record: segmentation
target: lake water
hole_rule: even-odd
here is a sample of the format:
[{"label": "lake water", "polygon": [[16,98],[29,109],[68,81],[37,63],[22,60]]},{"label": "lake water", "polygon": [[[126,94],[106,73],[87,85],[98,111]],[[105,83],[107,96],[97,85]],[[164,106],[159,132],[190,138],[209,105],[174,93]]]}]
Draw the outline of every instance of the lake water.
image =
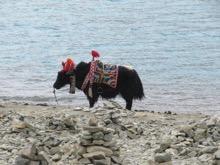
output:
[{"label": "lake water", "polygon": [[[63,1],[57,0],[0,0],[0,99],[9,100],[44,102],[55,104],[51,86],[56,78],[57,71],[61,69],[61,61],[71,56],[77,63],[81,61],[91,61],[90,50],[95,49],[102,53],[101,60],[109,63],[133,66],[139,74],[144,84],[146,98],[141,102],[134,102],[135,108],[150,110],[165,111],[169,110],[179,112],[197,112],[220,113],[220,0],[110,0],[67,0]],[[85,96],[79,91],[74,95],[69,95],[67,87],[57,93],[60,104],[88,104]],[[115,100],[124,105],[122,99]]]}]

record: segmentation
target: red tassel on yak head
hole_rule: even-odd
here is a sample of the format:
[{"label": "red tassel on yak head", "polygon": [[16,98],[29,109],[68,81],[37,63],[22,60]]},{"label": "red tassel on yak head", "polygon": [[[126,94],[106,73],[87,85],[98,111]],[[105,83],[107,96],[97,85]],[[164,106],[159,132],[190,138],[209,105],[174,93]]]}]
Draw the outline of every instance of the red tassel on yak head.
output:
[{"label": "red tassel on yak head", "polygon": [[92,49],[91,54],[93,57],[92,61],[93,60],[94,62],[95,58],[99,58],[100,56],[99,52],[95,50],[93,50]]},{"label": "red tassel on yak head", "polygon": [[75,68],[75,64],[72,59],[68,58],[67,57],[67,61],[65,62],[66,63],[62,62],[63,67],[63,71],[66,72],[68,72],[74,69]]}]

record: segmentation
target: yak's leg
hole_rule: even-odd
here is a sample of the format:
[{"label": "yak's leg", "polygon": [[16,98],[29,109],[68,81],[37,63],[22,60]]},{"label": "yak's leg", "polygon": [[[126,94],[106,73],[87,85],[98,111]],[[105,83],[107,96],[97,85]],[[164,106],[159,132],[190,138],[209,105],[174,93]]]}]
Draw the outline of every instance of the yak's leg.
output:
[{"label": "yak's leg", "polygon": [[126,99],[126,109],[131,110],[133,100],[131,99]]},{"label": "yak's leg", "polygon": [[89,98],[89,104],[90,108],[94,107],[95,101],[91,98]]},{"label": "yak's leg", "polygon": [[121,93],[121,96],[125,99],[126,103],[126,109],[131,110],[132,105],[133,101],[133,98],[126,88],[123,88],[120,93]]},{"label": "yak's leg", "polygon": [[92,98],[88,96],[87,97],[89,101],[89,104],[90,108],[94,107],[94,105],[98,100],[98,95],[93,96]]}]

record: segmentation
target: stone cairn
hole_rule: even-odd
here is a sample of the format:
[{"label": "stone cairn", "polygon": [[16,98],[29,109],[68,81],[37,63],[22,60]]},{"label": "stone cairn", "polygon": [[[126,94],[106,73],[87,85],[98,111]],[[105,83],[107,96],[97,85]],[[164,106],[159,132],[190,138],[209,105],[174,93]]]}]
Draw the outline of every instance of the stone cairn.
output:
[{"label": "stone cairn", "polygon": [[15,165],[49,165],[49,159],[48,159],[46,154],[42,151],[43,152],[39,152],[35,145],[36,144],[31,144],[25,147],[25,148],[21,150],[18,156],[15,160]]},{"label": "stone cairn", "polygon": [[89,164],[100,165],[120,165],[121,161],[119,157],[120,151],[119,152],[119,147],[116,146],[116,142],[113,140],[113,136],[114,130],[109,128],[98,126],[98,121],[96,117],[92,117],[89,121],[88,126],[84,126],[83,129],[84,130],[82,136],[80,140],[80,146],[78,152],[78,156],[79,163],[85,165]]},{"label": "stone cairn", "polygon": [[114,129],[116,132],[116,134],[120,134],[120,131],[125,131],[129,139],[136,139],[140,137],[143,133],[143,127],[142,129],[141,125],[137,125],[137,123],[131,122],[124,120],[122,119],[124,118],[128,118],[128,114],[127,114],[121,110],[113,110],[115,111],[111,111],[106,114],[105,115],[104,120],[103,120],[106,127]]}]

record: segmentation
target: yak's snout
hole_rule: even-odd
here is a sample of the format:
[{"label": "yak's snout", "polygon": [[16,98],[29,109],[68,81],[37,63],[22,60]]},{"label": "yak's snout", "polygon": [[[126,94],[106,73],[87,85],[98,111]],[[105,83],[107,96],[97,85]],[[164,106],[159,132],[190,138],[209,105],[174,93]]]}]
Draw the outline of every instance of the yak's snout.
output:
[{"label": "yak's snout", "polygon": [[53,83],[53,88],[58,89],[59,89],[70,83],[69,77],[65,72],[61,71],[59,72],[58,73],[57,78],[54,84]]}]

